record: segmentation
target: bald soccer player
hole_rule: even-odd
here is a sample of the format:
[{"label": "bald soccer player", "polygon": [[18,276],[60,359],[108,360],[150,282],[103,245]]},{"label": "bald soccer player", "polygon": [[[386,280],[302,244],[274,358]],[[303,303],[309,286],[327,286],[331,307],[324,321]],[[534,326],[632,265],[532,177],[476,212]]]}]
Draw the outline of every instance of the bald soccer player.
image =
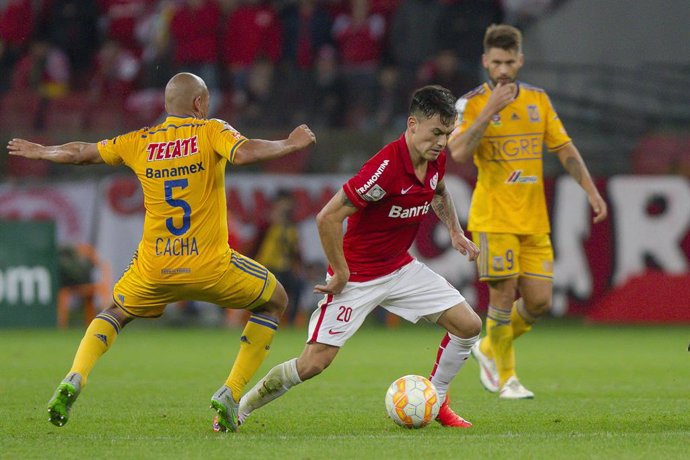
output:
[{"label": "bald soccer player", "polygon": [[82,165],[106,163],[113,166],[123,164],[133,170],[141,184],[144,196],[145,216],[142,238],[129,266],[114,287],[112,305],[97,315],[87,328],[68,374],[58,387],[48,405],[49,421],[57,426],[66,425],[71,407],[85,386],[96,361],[112,346],[121,330],[135,318],[156,318],[162,315],[167,304],[182,300],[207,301],[225,308],[249,310],[251,314],[240,339],[240,349],[226,381],[212,397],[211,406],[217,415],[220,431],[235,431],[237,427],[237,407],[244,388],[265,358],[288,299],[283,287],[266,267],[228,247],[227,211],[225,188],[225,164],[243,165],[281,157],[305,148],[315,142],[315,136],[305,124],[295,128],[286,139],[276,141],[248,139],[223,120],[207,119],[210,97],[205,82],[193,73],[180,73],[171,78],[165,89],[165,105],[167,116],[163,123],[95,143],[73,142],[56,146],[45,146],[14,138],[8,144],[9,155]]}]

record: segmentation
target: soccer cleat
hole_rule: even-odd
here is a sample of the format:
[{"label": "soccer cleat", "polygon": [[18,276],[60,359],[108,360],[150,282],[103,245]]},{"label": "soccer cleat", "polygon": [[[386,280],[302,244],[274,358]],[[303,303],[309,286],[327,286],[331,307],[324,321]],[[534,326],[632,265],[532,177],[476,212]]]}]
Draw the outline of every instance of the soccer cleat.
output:
[{"label": "soccer cleat", "polygon": [[480,381],[486,390],[490,392],[495,393],[499,391],[499,378],[495,363],[496,362],[481,352],[480,347],[481,340],[479,340],[471,347],[471,353],[477,362],[480,368]]},{"label": "soccer cleat", "polygon": [[227,387],[223,386],[212,396],[211,407],[217,414],[214,418],[213,423],[213,430],[217,432],[225,432],[229,431],[236,432],[239,425],[238,418],[238,409],[239,403],[233,399],[231,390]]},{"label": "soccer cleat", "polygon": [[76,400],[81,390],[81,376],[76,373],[71,373],[60,383],[48,404],[49,421],[53,424],[59,427],[63,426],[68,422],[70,413],[71,407]]},{"label": "soccer cleat", "polygon": [[504,399],[534,399],[534,393],[528,390],[520,384],[519,380],[515,376],[511,376],[506,382],[503,386],[500,391],[499,398]]},{"label": "soccer cleat", "polygon": [[447,427],[468,428],[472,426],[472,423],[464,419],[458,415],[450,408],[449,404],[450,400],[447,395],[443,403],[440,407],[439,412],[436,418],[436,421],[439,422],[442,426]]}]

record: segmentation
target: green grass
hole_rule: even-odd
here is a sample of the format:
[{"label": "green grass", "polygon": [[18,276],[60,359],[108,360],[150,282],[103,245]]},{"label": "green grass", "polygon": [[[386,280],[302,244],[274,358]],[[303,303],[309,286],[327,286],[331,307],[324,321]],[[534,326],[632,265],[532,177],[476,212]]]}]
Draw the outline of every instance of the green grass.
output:
[{"label": "green grass", "polygon": [[[83,331],[7,330],[0,331],[0,458],[168,458],[313,459],[466,458],[519,459],[545,458],[654,459],[687,458],[690,451],[690,353],[686,352],[690,335],[688,327],[603,327],[553,320],[538,325],[535,330],[517,342],[519,372],[523,383],[537,394],[533,401],[500,401],[479,386],[476,363],[470,360],[452,385],[453,407],[476,425],[468,430],[448,429],[435,424],[421,430],[404,430],[386,418],[383,400],[386,388],[396,378],[407,373],[429,374],[442,333],[431,326],[406,326],[393,330],[365,326],[341,351],[335,362],[323,375],[291,390],[288,394],[255,413],[236,434],[214,434],[210,428],[209,397],[225,379],[238,346],[239,330],[153,328],[137,322],[123,332],[111,351],[98,363],[65,428],[56,428],[47,421],[46,402],[68,369]],[[285,329],[278,334],[266,363],[259,369],[255,381],[273,365],[297,355],[304,345],[305,331]]]}]

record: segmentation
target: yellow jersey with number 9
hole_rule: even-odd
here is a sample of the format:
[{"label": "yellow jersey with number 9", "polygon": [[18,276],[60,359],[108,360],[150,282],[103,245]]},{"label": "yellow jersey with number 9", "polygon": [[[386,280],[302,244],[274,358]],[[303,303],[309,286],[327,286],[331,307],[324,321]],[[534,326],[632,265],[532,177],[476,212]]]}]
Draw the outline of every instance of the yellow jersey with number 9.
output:
[{"label": "yellow jersey with number 9", "polygon": [[227,123],[216,119],[202,119],[169,115],[162,124],[121,135],[112,139],[97,143],[100,155],[108,165],[124,164],[133,170],[141,184],[144,196],[145,216],[142,238],[132,261],[148,280],[164,283],[202,282],[219,277],[230,261],[231,250],[227,244],[228,232],[225,181],[225,168],[228,161],[232,164],[238,147],[247,139]]},{"label": "yellow jersey with number 9", "polygon": [[[555,152],[572,142],[545,92],[541,89],[518,82],[518,95],[513,102],[492,118],[474,153],[474,162],[478,170],[477,183],[472,197],[468,226],[469,231],[520,234],[551,233],[545,198],[543,178],[543,147]],[[456,106],[459,114],[454,136],[468,129],[485,106],[492,89],[489,84],[485,83],[458,99]]]}]

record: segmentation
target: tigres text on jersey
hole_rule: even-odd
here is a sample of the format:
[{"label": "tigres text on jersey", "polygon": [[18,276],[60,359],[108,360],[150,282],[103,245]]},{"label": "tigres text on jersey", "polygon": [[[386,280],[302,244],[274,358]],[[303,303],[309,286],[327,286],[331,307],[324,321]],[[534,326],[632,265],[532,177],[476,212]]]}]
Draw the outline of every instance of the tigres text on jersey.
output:
[{"label": "tigres text on jersey", "polygon": [[[566,132],[546,93],[541,89],[518,82],[518,94],[515,100],[492,119],[474,153],[474,162],[478,169],[478,177],[470,209],[468,227],[469,231],[521,234],[550,233],[550,228],[545,199],[543,179],[543,160],[544,146],[551,151],[556,151],[572,142]],[[453,135],[457,135],[470,127],[485,105],[492,90],[489,84],[485,83],[459,99],[456,105],[459,113],[456,130]]]}]

